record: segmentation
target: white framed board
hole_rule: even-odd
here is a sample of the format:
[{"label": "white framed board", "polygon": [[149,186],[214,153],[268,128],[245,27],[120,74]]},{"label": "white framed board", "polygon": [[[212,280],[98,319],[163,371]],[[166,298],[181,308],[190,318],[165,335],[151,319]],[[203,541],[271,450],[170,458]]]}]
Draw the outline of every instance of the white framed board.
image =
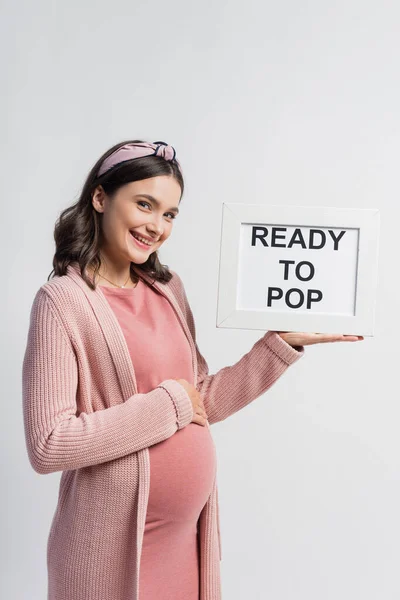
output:
[{"label": "white framed board", "polygon": [[223,203],[218,289],[217,326],[231,328],[373,336],[378,263],[379,227],[380,217],[378,209],[368,209]]}]

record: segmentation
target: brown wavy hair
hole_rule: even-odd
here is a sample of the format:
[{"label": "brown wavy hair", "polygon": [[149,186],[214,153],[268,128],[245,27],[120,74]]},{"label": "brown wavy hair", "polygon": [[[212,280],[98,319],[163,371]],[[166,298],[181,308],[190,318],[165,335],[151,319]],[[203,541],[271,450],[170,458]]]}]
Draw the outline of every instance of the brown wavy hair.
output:
[{"label": "brown wavy hair", "polygon": [[[53,269],[49,275],[48,280],[52,277],[66,275],[68,264],[79,263],[82,277],[90,288],[94,290],[96,286],[86,273],[86,266],[94,267],[94,279],[101,265],[100,248],[102,214],[96,211],[92,204],[92,194],[97,186],[101,185],[106,193],[111,199],[120,187],[128,183],[163,175],[174,177],[181,187],[181,201],[184,190],[184,182],[182,173],[178,164],[175,159],[170,161],[161,156],[154,155],[137,158],[119,163],[97,178],[97,173],[103,161],[119,147],[129,143],[142,143],[144,140],[127,140],[119,143],[110,148],[99,158],[90,171],[83,186],[80,196],[77,202],[62,211],[56,222],[54,230],[54,237],[56,249],[53,259]],[[143,270],[155,280],[163,283],[167,282],[173,277],[167,265],[161,264],[157,251],[151,253],[146,262],[130,268],[132,281],[136,283],[140,278],[135,269]],[[166,142],[153,142],[157,144]]]}]

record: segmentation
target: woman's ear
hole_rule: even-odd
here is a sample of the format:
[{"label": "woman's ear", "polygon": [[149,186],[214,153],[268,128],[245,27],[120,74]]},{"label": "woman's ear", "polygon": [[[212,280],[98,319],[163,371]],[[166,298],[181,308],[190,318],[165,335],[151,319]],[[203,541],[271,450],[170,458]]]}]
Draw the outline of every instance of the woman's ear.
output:
[{"label": "woman's ear", "polygon": [[92,204],[96,211],[99,212],[104,212],[104,208],[105,194],[103,187],[99,184],[95,189],[92,194]]}]

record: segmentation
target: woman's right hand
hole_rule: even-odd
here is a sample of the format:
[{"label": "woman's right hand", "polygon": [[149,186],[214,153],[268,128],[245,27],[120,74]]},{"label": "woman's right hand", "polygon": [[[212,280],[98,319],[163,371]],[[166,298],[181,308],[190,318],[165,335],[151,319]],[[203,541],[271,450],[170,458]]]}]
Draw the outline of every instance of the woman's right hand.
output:
[{"label": "woman's right hand", "polygon": [[189,396],[192,402],[193,409],[193,413],[192,422],[205,426],[206,425],[207,415],[205,411],[204,404],[200,393],[194,386],[184,379],[176,379],[176,381],[182,385],[185,389]]}]

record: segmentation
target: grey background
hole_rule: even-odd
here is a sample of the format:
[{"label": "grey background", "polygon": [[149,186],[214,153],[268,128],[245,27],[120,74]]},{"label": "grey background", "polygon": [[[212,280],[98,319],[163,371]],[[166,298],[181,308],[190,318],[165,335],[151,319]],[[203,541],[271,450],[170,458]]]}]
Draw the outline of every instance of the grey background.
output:
[{"label": "grey background", "polygon": [[199,344],[212,372],[239,359],[263,333],[215,328],[222,201],[238,202],[376,208],[381,210],[380,258],[375,337],[359,343],[315,345],[266,394],[226,421],[212,427],[218,455],[222,545],[222,585],[224,600],[392,600],[400,598],[398,570],[400,527],[398,349],[399,316],[398,227],[400,117],[399,50],[400,9],[397,2],[349,0],[190,2],[55,2],[4,1],[1,10],[2,81],[1,108],[1,245],[5,275],[2,291],[2,369],[3,399],[1,449],[1,597],[11,600],[44,600],[47,583],[45,556],[48,532],[57,500],[59,473],[42,476],[33,471],[26,456],[21,407],[21,368],[33,296],[51,271],[54,223],[60,211],[75,201],[91,164],[111,145],[128,137],[166,141],[175,146],[183,167],[187,186],[173,234],[162,249],[161,258],[182,276],[196,319]]}]

